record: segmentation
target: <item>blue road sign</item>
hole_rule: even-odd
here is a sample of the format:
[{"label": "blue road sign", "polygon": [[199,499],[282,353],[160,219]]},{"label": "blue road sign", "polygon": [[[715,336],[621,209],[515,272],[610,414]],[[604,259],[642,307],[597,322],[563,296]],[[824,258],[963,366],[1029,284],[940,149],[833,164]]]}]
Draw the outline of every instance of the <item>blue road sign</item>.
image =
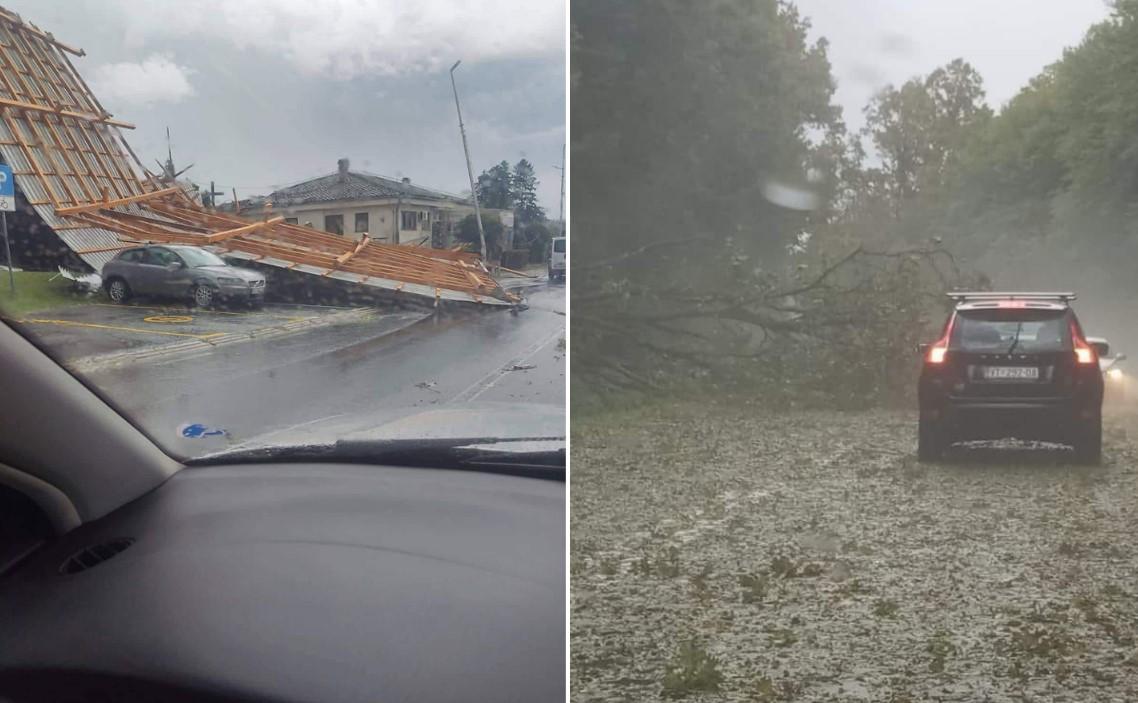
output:
[{"label": "blue road sign", "polygon": [[5,164],[0,164],[0,211],[15,211],[15,186],[13,174],[10,166]]}]

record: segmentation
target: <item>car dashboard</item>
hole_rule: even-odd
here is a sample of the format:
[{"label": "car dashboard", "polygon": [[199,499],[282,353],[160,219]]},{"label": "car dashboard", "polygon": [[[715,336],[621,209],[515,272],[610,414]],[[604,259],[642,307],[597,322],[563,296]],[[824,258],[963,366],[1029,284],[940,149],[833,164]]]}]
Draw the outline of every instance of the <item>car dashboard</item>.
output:
[{"label": "car dashboard", "polygon": [[156,489],[107,516],[46,543],[0,578],[0,701],[136,700],[259,701],[526,701],[563,699],[565,657],[564,482],[465,471],[330,464],[251,464],[183,469]]}]

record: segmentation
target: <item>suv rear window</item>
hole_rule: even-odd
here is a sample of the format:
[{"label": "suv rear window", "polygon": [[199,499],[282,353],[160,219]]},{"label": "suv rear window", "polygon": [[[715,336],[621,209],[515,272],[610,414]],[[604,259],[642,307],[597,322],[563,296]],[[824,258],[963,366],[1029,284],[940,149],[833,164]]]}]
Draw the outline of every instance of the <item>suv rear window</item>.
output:
[{"label": "suv rear window", "polygon": [[1071,349],[1070,332],[1065,310],[994,309],[974,311],[959,311],[950,342],[950,347],[966,351],[1006,353],[1015,352],[1033,352],[1066,351]]},{"label": "suv rear window", "polygon": [[553,242],[553,251],[559,253],[565,253],[565,239],[555,239]]}]

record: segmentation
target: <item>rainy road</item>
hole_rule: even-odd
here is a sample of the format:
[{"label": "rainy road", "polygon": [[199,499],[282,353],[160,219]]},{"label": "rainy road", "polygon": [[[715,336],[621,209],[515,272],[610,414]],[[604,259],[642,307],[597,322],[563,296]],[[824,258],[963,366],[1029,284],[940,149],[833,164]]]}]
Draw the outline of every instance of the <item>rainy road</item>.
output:
[{"label": "rainy road", "polygon": [[[222,347],[207,355],[110,369],[87,375],[127,415],[136,419],[153,438],[173,450],[197,456],[268,432],[336,415],[372,415],[379,420],[393,419],[418,409],[473,402],[538,403],[565,407],[565,299],[563,286],[538,285],[525,291],[530,308],[515,315],[505,310],[429,319],[394,334],[380,335],[366,322],[329,327],[306,334],[258,343]],[[227,431],[227,437],[182,438],[180,428],[195,424]]]}]

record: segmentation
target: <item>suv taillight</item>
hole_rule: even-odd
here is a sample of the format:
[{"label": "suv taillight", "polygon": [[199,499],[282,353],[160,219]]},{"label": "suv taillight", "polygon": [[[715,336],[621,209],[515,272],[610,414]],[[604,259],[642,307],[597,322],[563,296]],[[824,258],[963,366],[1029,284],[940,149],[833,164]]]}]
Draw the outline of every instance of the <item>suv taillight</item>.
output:
[{"label": "suv taillight", "polygon": [[949,322],[942,338],[929,347],[926,359],[927,363],[934,364],[940,364],[944,362],[947,356],[947,352],[956,317],[954,313]]},{"label": "suv taillight", "polygon": [[1093,347],[1084,340],[1076,324],[1072,321],[1070,326],[1071,330],[1071,334],[1076,360],[1078,364],[1097,364],[1097,356]]}]

